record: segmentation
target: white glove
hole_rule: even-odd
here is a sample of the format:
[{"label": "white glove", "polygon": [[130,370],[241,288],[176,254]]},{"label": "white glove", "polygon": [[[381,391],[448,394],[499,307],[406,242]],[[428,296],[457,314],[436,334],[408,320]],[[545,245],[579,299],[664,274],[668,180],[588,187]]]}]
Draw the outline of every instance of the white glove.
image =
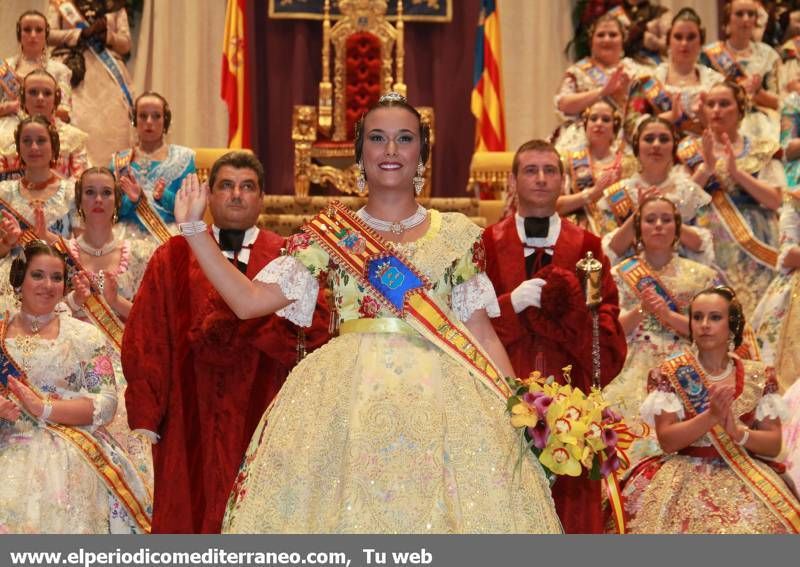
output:
[{"label": "white glove", "polygon": [[531,306],[541,308],[541,299],[542,289],[547,282],[540,278],[532,278],[523,282],[511,292],[510,299],[513,308],[516,314],[521,312],[525,309]]}]

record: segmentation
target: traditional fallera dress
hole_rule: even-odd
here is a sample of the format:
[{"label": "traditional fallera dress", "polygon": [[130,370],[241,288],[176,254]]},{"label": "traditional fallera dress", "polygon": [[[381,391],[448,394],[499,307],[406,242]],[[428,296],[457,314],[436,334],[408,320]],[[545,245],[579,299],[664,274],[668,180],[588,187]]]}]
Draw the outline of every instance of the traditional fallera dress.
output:
[{"label": "traditional fallera dress", "polygon": [[[676,165],[670,171],[667,179],[657,186],[663,195],[676,205],[684,225],[694,227],[701,239],[701,247],[699,251],[691,251],[679,246],[679,254],[704,264],[711,264],[714,260],[714,247],[712,233],[708,224],[708,218],[710,198],[702,188],[693,181],[682,166]],[[638,209],[638,190],[651,187],[637,172],[633,176],[622,180],[606,189],[603,196],[597,203],[597,208],[600,214],[601,222],[599,226],[602,236],[603,250],[612,265],[635,253],[633,245],[619,257],[610,247],[611,240],[625,220]]]},{"label": "traditional fallera dress", "polygon": [[782,391],[788,390],[800,375],[800,315],[797,295],[800,290],[800,271],[783,266],[788,252],[800,244],[800,202],[794,197],[786,196],[780,214],[780,252],[777,265],[778,271],[759,301],[752,318],[752,324],[759,342],[762,359],[766,363],[775,367],[779,385]]},{"label": "traditional fallera dress", "polygon": [[92,424],[68,427],[41,422],[24,413],[16,422],[0,422],[0,468],[4,477],[0,489],[0,531],[7,533],[140,533],[148,531],[151,503],[148,492],[127,455],[105,428],[114,416],[117,405],[114,371],[108,346],[102,334],[92,326],[66,315],[59,315],[59,336],[51,340],[35,336],[5,338],[5,350],[23,371],[34,390],[51,400],[90,398],[94,407]]},{"label": "traditional fallera dress", "polygon": [[[308,326],[317,295],[318,277],[326,277],[341,324],[339,336],[307,357],[294,369],[254,434],[229,502],[223,532],[534,532],[559,533],[561,529],[541,466],[531,455],[521,453],[520,439],[511,429],[503,400],[475,375],[409,325],[406,319],[399,319],[355,277],[306,232],[289,240],[288,255],[271,262],[256,278],[260,282],[277,282],[286,296],[296,301],[278,313],[299,324]],[[479,229],[461,214],[430,211],[430,230],[414,243],[386,245],[406,256],[417,271],[434,283],[430,295],[455,318],[465,322],[475,310],[499,311],[493,289],[483,270],[485,260]]]},{"label": "traditional fallera dress", "polygon": [[[603,389],[603,397],[621,414],[631,426],[639,420],[639,410],[647,395],[647,373],[670,354],[689,346],[687,339],[662,323],[656,316],[646,312],[639,325],[627,336],[628,352],[625,364],[619,375]],[[696,293],[719,282],[719,275],[714,269],[688,259],[673,255],[672,259],[661,269],[657,270],[648,265],[639,255],[623,261],[611,270],[619,291],[620,309],[625,312],[637,309],[641,303],[639,286],[655,285],[660,295],[680,313],[686,313],[689,303]],[[648,456],[662,453],[653,431],[651,436],[634,442],[628,452],[632,465]]]},{"label": "traditional fallera dress", "polygon": [[[798,533],[800,529],[800,504],[775,471],[763,461],[755,458],[730,439],[717,425],[712,431],[677,453],[655,457],[642,461],[630,475],[623,489],[629,533]],[[655,416],[664,412],[677,414],[679,420],[687,419],[706,408],[708,379],[693,354],[687,350],[673,355],[649,375],[648,388],[650,392],[642,407],[642,416],[652,424]],[[750,427],[762,419],[786,419],[786,407],[778,393],[773,370],[760,362],[735,359],[737,397],[733,405],[734,415]]]},{"label": "traditional fallera dress", "polygon": [[[196,171],[194,150],[170,143],[167,157],[161,161],[145,160],[137,161],[134,150],[129,148],[114,155],[109,168],[118,176],[131,172],[141,187],[146,201],[147,209],[141,199],[135,204],[131,202],[127,195],[123,195],[120,211],[120,221],[126,226],[131,237],[140,238],[148,238],[162,244],[169,236],[164,230],[174,233],[175,218],[173,213],[175,198],[183,180],[186,176]],[[160,186],[164,187],[161,199],[155,200],[153,193]],[[156,213],[159,218],[154,218],[152,213]]]},{"label": "traditional fallera dress", "polygon": [[[778,221],[776,213],[757,202],[747,191],[731,182],[724,160],[719,160],[715,165],[715,172],[704,188],[712,197],[706,224],[712,232],[716,265],[720,268],[728,284],[734,288],[744,308],[746,317],[750,316],[773,278],[778,255]],[[773,158],[780,149],[777,140],[754,139],[744,135],[742,151],[736,157],[737,168],[770,185],[783,188],[787,185],[781,161]],[[678,157],[693,169],[703,162],[699,154],[699,141],[687,139],[679,144]]]}]

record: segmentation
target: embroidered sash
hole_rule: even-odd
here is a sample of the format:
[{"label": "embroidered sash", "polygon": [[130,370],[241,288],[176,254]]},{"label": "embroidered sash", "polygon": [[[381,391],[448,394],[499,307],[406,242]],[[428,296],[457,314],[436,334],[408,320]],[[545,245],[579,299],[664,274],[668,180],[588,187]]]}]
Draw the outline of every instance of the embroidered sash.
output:
[{"label": "embroidered sash", "polygon": [[[735,443],[720,425],[715,425],[708,433],[717,452],[744,483],[791,532],[800,534],[800,503],[782,482],[764,474],[744,448]],[[693,417],[706,409],[709,404],[706,377],[693,355],[687,352],[682,352],[670,357],[662,366],[674,389],[681,399],[688,417]]]},{"label": "embroidered sash", "polygon": [[[584,147],[568,154],[567,161],[569,166],[574,192],[578,193],[585,189],[592,187],[595,183],[592,160],[587,148]],[[589,203],[584,206],[590,230],[597,235],[601,222],[600,213],[597,207],[596,203]]]},{"label": "embroidered sash", "polygon": [[670,310],[679,313],[680,311],[677,301],[670,295],[667,289],[661,282],[646,263],[634,256],[623,261],[619,267],[619,271],[625,281],[631,288],[637,296],[641,299],[641,295],[645,288],[650,287],[666,302]]},{"label": "embroidered sash", "polygon": [[619,181],[605,189],[604,194],[610,209],[614,216],[617,224],[621,226],[624,222],[633,212],[634,204],[623,183]]},{"label": "embroidered sash", "polygon": [[[151,529],[151,519],[146,507],[136,496],[128,484],[121,469],[114,462],[112,456],[107,453],[97,439],[83,429],[58,423],[45,422],[42,426],[74,446],[99,477],[109,491],[113,493],[142,531],[149,533]],[[45,396],[29,382],[25,374],[11,356],[6,347],[6,337],[9,321],[9,314],[5,313],[5,317],[0,323],[0,371],[3,375],[2,380],[6,386],[9,374],[24,383],[40,400],[46,400]],[[21,409],[33,420],[38,419],[31,415],[19,404]]]},{"label": "embroidered sash", "polygon": [[402,255],[389,249],[381,238],[349,209],[336,201],[332,201],[327,208],[302,227],[329,255],[340,266],[359,281],[367,291],[397,317],[402,319],[428,340],[437,346],[475,376],[505,403],[513,393],[503,377],[465,326],[457,320],[450,310],[429,293],[431,283]]},{"label": "embroidered sash", "polygon": [[[753,233],[748,223],[718,180],[718,176],[715,172],[709,179],[705,188],[712,195],[711,203],[721,221],[722,226],[752,259],[768,268],[775,269],[778,255],[778,250],[774,247],[759,240]],[[680,143],[678,149],[678,156],[681,161],[693,169],[703,162],[700,150],[702,142],[698,139],[689,137]],[[759,170],[763,165],[759,156],[754,154],[772,155],[766,145],[763,152],[760,147],[743,158],[737,159],[737,166],[742,170],[752,174]]]},{"label": "embroidered sash", "polygon": [[672,110],[672,101],[663,84],[654,76],[650,76],[640,79],[641,89],[645,97],[652,106],[659,112],[666,112]]},{"label": "embroidered sash", "polygon": [[590,58],[584,58],[575,65],[583,72],[598,86],[605,86],[608,81],[608,76],[600,67],[594,64]]},{"label": "embroidered sash", "polygon": [[[101,41],[88,41],[89,51],[99,60],[117,84],[121,91],[130,110],[132,110],[134,103],[133,98],[128,88],[121,69],[111,53]],[[88,24],[81,13],[70,0],[54,0],[58,5],[58,10],[61,16],[71,25],[76,28],[81,30],[88,27]]]},{"label": "embroidered sash", "polygon": [[717,41],[703,48],[703,52],[709,60],[714,68],[728,79],[739,82],[747,78],[747,74],[742,68],[728,49],[723,41]]},{"label": "embroidered sash", "polygon": [[0,59],[0,101],[5,100],[15,100],[19,98],[19,94],[20,82],[13,68],[6,60]]},{"label": "embroidered sash", "polygon": [[[159,214],[151,205],[147,197],[146,193],[142,191],[139,200],[135,205],[136,216],[152,236],[153,236],[162,244],[169,240],[173,235]],[[133,157],[133,150],[124,155],[121,153],[115,153],[113,157],[114,170],[118,179],[131,172],[131,161]]]},{"label": "embroidered sash", "polygon": [[[90,319],[106,336],[117,351],[121,353],[122,337],[124,329],[123,324],[106,301],[102,293],[91,283],[91,294],[84,303],[84,309]],[[33,228],[33,224],[7,202],[0,198],[0,210],[5,209],[16,218],[22,230],[18,243],[23,247],[33,241],[39,239]],[[68,247],[61,236],[53,245],[63,254],[68,268],[75,271],[79,271],[83,269],[80,265],[79,260],[71,255]]]}]

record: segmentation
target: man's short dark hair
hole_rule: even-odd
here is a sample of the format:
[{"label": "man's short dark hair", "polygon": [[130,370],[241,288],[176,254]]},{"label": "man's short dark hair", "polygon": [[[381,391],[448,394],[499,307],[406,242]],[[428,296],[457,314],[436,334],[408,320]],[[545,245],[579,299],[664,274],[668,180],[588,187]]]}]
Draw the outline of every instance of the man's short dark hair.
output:
[{"label": "man's short dark hair", "polygon": [[215,161],[209,173],[209,187],[212,191],[220,168],[227,165],[237,169],[250,169],[256,173],[258,183],[259,191],[264,194],[264,170],[263,166],[258,158],[250,152],[242,151],[232,151],[225,154]]},{"label": "man's short dark hair", "polygon": [[520,155],[525,152],[532,151],[553,153],[557,158],[561,175],[564,175],[564,166],[562,162],[560,154],[552,144],[542,139],[532,139],[522,144],[517,150],[513,158],[512,167],[512,174],[516,177],[518,173],[520,159]]}]

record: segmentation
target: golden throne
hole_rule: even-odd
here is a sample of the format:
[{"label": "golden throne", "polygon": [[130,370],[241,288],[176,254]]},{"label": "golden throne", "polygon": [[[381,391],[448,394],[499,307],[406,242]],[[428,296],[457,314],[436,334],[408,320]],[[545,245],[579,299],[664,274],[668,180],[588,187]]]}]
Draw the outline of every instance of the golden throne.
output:
[{"label": "golden throne", "polygon": [[[338,7],[342,17],[331,27],[330,0],[325,0],[324,7],[322,57],[322,79],[319,85],[319,106],[298,105],[293,108],[292,137],[294,145],[295,197],[310,197],[311,186],[331,187],[340,193],[358,195],[356,181],[358,172],[353,143],[355,124],[361,115],[378,101],[380,96],[391,90],[406,95],[407,89],[403,79],[404,54],[403,39],[403,14],[402,1],[398,0],[398,14],[396,27],[386,19],[387,0],[338,0]],[[431,128],[431,147],[434,141],[433,109],[426,107],[418,107],[423,119]],[[426,166],[426,182],[422,195],[426,197],[430,195],[431,157]],[[331,82],[331,45],[333,49],[333,82]]]}]

